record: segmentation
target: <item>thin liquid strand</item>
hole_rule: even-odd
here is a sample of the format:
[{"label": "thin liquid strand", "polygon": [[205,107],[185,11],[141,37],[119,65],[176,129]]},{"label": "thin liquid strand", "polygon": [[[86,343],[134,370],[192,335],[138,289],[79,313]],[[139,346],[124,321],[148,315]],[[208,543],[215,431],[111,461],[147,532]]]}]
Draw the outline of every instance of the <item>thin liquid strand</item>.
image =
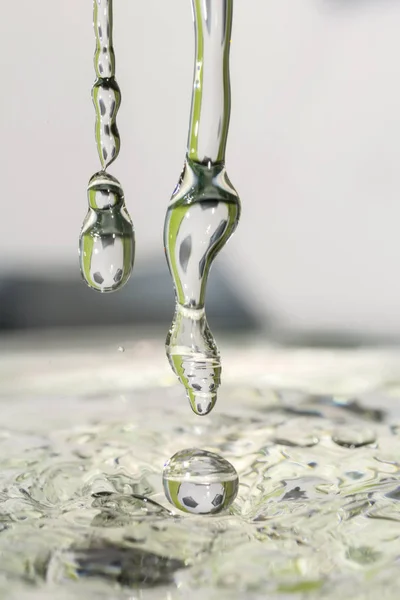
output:
[{"label": "thin liquid strand", "polygon": [[92,90],[92,97],[96,112],[96,142],[102,170],[90,179],[88,187],[88,196],[89,210],[85,218],[80,235],[79,250],[81,274],[88,286],[99,292],[114,292],[123,287],[130,277],[133,268],[135,252],[135,236],[132,222],[126,207],[122,186],[117,179],[104,171],[119,156],[120,140],[116,120],[121,101],[120,89],[115,79],[115,55],[113,47],[113,0],[94,0],[94,29],[96,41],[96,48],[94,58],[94,65],[97,78]]},{"label": "thin liquid strand", "polygon": [[103,169],[109,167],[118,156],[120,149],[120,138],[116,122],[117,114],[121,104],[121,95],[119,87],[115,79],[115,54],[113,46],[113,0],[94,0],[94,29],[96,41],[96,47],[94,59],[94,65],[97,78],[92,90],[92,97],[96,113],[95,133],[99,158]]}]

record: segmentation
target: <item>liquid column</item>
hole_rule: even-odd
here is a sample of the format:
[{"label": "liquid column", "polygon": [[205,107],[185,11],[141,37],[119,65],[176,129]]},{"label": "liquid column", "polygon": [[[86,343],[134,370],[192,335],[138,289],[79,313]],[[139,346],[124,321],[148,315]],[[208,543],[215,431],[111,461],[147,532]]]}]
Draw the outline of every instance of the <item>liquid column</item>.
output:
[{"label": "liquid column", "polygon": [[96,122],[95,131],[97,147],[102,169],[89,180],[88,195],[89,210],[85,218],[80,235],[79,251],[81,272],[84,279],[91,288],[101,292],[111,292],[121,288],[129,279],[133,266],[135,250],[135,237],[132,223],[125,204],[124,195],[121,185],[117,179],[108,174],[105,170],[117,159],[120,148],[120,140],[116,119],[121,102],[121,93],[115,78],[115,55],[113,45],[113,0],[94,0],[94,29],[96,40],[94,63],[97,78],[92,89],[92,97],[96,113]]},{"label": "liquid column", "polygon": [[205,307],[206,286],[212,262],[235,230],[240,217],[240,200],[227,175],[225,168],[225,152],[229,126],[231,101],[230,92],[229,57],[233,11],[233,0],[192,0],[196,42],[196,54],[192,102],[187,154],[182,174],[169,204],[164,227],[164,242],[167,261],[174,283],[176,298],[176,312],[166,343],[167,355],[172,368],[184,386],[192,409],[196,414],[207,415],[215,405],[221,380],[221,364],[219,352],[206,320]]}]

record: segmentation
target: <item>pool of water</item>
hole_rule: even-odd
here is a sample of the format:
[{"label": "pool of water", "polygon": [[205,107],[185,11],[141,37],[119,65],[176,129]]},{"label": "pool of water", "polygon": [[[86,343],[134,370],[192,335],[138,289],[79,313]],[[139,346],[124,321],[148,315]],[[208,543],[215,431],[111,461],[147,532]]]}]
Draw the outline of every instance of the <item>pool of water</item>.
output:
[{"label": "pool of water", "polygon": [[[396,351],[350,351],[290,350],[246,343],[227,343],[224,349],[224,382],[217,407],[210,416],[202,418],[191,413],[183,392],[171,375],[158,340],[127,341],[122,347],[116,342],[37,346],[23,342],[2,344],[0,367],[0,596],[7,598],[97,598],[226,600],[243,599],[277,599],[397,598],[400,579],[400,353]],[[240,476],[239,496],[226,514],[209,517],[181,513],[166,502],[162,488],[162,466],[176,451],[196,446],[220,454],[234,465]]]}]

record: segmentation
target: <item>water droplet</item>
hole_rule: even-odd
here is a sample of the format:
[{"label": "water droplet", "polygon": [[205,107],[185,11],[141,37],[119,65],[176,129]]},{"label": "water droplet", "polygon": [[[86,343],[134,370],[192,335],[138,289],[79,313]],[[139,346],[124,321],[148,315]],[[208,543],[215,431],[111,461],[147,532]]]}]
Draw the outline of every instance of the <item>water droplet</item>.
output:
[{"label": "water droplet", "polygon": [[111,292],[121,288],[129,279],[133,266],[135,250],[135,236],[131,220],[125,205],[123,191],[117,179],[103,171],[94,175],[89,183],[88,190],[89,211],[86,217],[81,231],[79,248],[81,273],[87,284],[92,288],[101,292]]},{"label": "water droplet", "polygon": [[196,449],[187,449],[177,453],[165,464],[163,474],[163,485],[166,496],[170,503],[182,511],[194,514],[216,514],[228,508],[233,502],[237,495],[239,483],[238,475],[234,467],[225,459],[214,453]]},{"label": "water droplet", "polygon": [[166,346],[168,359],[173,370],[185,388],[191,408],[198,415],[203,416],[208,414],[214,407],[217,396],[217,390],[220,385],[221,367],[219,353],[207,323],[204,310],[184,309],[178,306],[172,327],[167,338]]},{"label": "water droplet", "polygon": [[357,448],[366,445],[374,443],[376,440],[376,435],[374,431],[369,429],[356,429],[348,427],[344,427],[334,431],[332,438],[335,443],[341,446],[348,448]]},{"label": "water droplet", "polygon": [[118,348],[118,352],[123,353],[125,352],[125,348],[123,346],[119,346]]}]

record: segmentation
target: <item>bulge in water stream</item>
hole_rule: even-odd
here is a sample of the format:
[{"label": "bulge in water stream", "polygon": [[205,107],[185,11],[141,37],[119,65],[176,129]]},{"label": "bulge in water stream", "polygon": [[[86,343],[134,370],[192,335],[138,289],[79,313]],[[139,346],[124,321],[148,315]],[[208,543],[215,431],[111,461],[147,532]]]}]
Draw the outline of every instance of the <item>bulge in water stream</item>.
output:
[{"label": "bulge in water stream", "polygon": [[101,292],[112,292],[118,290],[128,281],[133,267],[135,251],[135,237],[132,222],[125,205],[123,191],[117,179],[103,171],[94,175],[89,183],[88,190],[89,209],[83,225],[80,237],[79,251],[81,272],[84,279],[91,288]]},{"label": "bulge in water stream", "polygon": [[192,411],[201,416],[205,416],[213,409],[217,396],[217,391],[221,381],[221,365],[220,356],[206,320],[204,309],[186,309],[177,304],[176,314],[174,318],[173,325],[167,337],[166,346],[167,356],[172,369],[184,386]]},{"label": "bulge in water stream", "polygon": [[120,148],[120,138],[116,122],[117,114],[121,104],[121,93],[118,85],[114,77],[108,78],[99,78],[95,83],[92,90],[92,97],[96,112],[96,121],[95,132],[99,156],[103,169],[105,169],[112,164],[119,154]]},{"label": "bulge in water stream", "polygon": [[228,177],[224,165],[203,165],[187,159],[179,182],[171,200],[165,221],[164,232],[164,242],[167,261],[174,283],[177,302],[187,308],[204,308],[206,287],[212,262],[236,229],[240,215],[240,200]]},{"label": "bulge in water stream", "polygon": [[184,385],[192,408],[196,414],[205,415],[211,411],[215,404],[220,383],[221,365],[218,350],[206,320],[204,308],[207,282],[212,263],[219,252],[227,242],[236,228],[240,214],[240,200],[228,177],[223,164],[200,164],[188,159],[186,163],[177,187],[174,193],[165,219],[164,236],[165,250],[168,264],[174,283],[177,305],[174,319],[166,343],[167,355],[172,368]]},{"label": "bulge in water stream", "polygon": [[210,515],[219,513],[230,507],[237,495],[239,483],[238,475],[233,465],[217,454],[198,449],[187,449],[179,452],[166,462],[163,472],[163,484],[166,497],[171,504],[182,511],[194,514]]}]

